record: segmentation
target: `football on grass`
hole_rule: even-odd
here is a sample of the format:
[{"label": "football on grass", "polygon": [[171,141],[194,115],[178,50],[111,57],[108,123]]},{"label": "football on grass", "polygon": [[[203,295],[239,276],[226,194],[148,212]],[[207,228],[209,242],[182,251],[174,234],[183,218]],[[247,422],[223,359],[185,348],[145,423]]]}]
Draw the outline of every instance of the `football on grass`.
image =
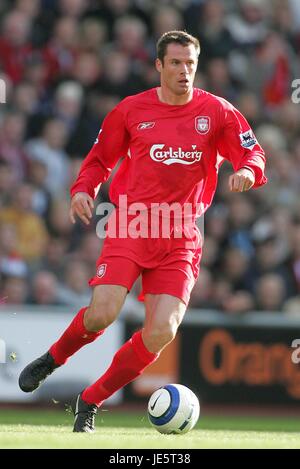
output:
[{"label": "football on grass", "polygon": [[154,392],[151,396],[148,403],[148,417],[152,426],[161,433],[170,434],[184,434],[191,430],[196,424],[199,418],[200,412],[200,405],[197,396],[186,386],[179,384],[167,384]]}]

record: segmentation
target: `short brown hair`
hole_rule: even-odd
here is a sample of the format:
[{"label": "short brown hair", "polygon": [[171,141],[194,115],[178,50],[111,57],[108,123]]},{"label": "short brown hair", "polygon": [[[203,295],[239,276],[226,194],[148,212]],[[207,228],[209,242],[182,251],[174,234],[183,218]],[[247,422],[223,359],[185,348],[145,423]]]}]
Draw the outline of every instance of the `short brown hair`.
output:
[{"label": "short brown hair", "polygon": [[164,55],[165,57],[168,44],[172,43],[176,43],[185,46],[192,44],[194,45],[198,55],[200,54],[200,44],[197,38],[189,34],[185,31],[181,31],[173,30],[175,31],[170,31],[163,34],[158,41],[156,46],[157,52],[157,57],[163,64]]}]

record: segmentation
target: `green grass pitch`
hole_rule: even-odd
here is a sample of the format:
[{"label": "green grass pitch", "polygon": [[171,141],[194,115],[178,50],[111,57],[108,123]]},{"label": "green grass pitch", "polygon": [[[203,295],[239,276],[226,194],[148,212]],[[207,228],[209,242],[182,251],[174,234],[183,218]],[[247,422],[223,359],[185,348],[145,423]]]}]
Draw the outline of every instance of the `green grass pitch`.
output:
[{"label": "green grass pitch", "polygon": [[185,435],[162,435],[152,428],[148,422],[146,414],[136,413],[122,413],[114,410],[100,411],[97,420],[97,429],[95,433],[90,435],[72,433],[73,416],[62,410],[39,410],[0,409],[0,448],[75,448],[138,449],[167,449],[236,448],[300,448],[300,423],[297,417],[284,418],[274,417],[203,416],[199,420],[195,429]]}]

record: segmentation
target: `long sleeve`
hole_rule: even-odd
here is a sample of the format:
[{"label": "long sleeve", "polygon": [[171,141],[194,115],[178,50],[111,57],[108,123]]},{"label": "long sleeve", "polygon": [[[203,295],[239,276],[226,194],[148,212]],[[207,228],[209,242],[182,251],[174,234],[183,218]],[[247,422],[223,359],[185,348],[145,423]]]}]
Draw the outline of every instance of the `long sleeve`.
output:
[{"label": "long sleeve", "polygon": [[255,183],[253,187],[258,187],[263,185],[268,181],[264,173],[266,161],[264,151],[257,141],[255,136],[249,124],[242,114],[229,103],[223,99],[222,118],[223,128],[217,143],[217,148],[220,155],[230,161],[235,172],[242,168],[248,168],[255,174]]},{"label": "long sleeve", "polygon": [[100,183],[105,182],[109,177],[113,168],[114,168],[120,158],[126,156],[129,144],[129,134],[126,128],[123,113],[119,110],[117,105],[105,118],[97,139],[92,148],[84,160],[81,166],[78,177],[72,186],[70,192],[72,198],[76,192],[87,192],[91,197],[95,198],[97,194],[97,189]]}]

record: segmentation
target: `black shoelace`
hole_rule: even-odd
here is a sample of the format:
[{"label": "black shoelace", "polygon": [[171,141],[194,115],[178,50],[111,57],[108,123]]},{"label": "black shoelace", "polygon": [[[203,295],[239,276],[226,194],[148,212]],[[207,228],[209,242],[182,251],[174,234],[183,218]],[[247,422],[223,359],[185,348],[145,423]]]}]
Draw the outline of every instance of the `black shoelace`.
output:
[{"label": "black shoelace", "polygon": [[95,412],[93,408],[92,410],[88,411],[87,416],[87,421],[86,423],[88,427],[92,430],[94,429],[95,423]]},{"label": "black shoelace", "polygon": [[97,408],[96,408],[93,406],[92,408],[86,411],[84,411],[78,412],[78,416],[80,416],[80,414],[84,414],[84,419],[85,427],[86,425],[89,429],[94,430],[95,424],[95,416],[97,412]]}]

